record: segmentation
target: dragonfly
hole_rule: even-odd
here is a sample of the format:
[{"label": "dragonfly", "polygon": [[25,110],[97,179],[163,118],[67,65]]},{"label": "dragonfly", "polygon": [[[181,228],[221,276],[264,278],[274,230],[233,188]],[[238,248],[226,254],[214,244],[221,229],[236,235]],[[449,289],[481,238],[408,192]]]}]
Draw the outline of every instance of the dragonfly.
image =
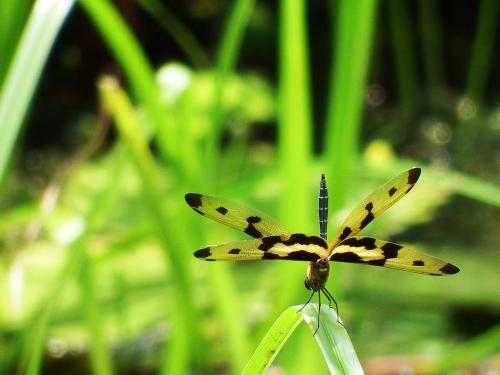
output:
[{"label": "dragonfly", "polygon": [[319,218],[320,236],[301,233],[291,233],[280,223],[268,215],[248,206],[223,198],[195,193],[185,194],[186,203],[196,212],[211,219],[244,232],[255,239],[237,241],[202,248],[194,252],[194,257],[207,261],[293,260],[309,262],[304,285],[312,293],[304,306],[310,302],[315,293],[318,293],[319,303],[318,315],[321,308],[321,291],[331,304],[332,300],[337,305],[331,293],[325,288],[330,272],[330,261],[354,263],[377,266],[435,276],[451,275],[459,272],[459,268],[448,262],[399,244],[374,238],[356,235],[374,219],[411,191],[420,177],[421,169],[416,167],[404,172],[390,180],[372,192],[354,208],[343,222],[331,243],[327,243],[328,209],[328,194],[325,177],[321,175],[319,194]]}]

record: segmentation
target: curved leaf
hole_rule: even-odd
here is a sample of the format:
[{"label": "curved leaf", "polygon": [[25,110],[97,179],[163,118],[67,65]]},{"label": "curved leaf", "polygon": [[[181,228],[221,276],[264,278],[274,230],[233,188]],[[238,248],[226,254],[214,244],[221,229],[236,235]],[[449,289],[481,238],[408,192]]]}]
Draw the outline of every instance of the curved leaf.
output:
[{"label": "curved leaf", "polygon": [[[364,374],[346,330],[338,318],[336,312],[325,305],[322,305],[321,313],[318,315],[318,304],[310,303],[302,309],[300,305],[290,307],[281,314],[264,337],[247,364],[243,372],[244,375],[261,374],[265,372],[290,336],[301,321],[305,320],[310,327],[318,345],[332,374]],[[316,333],[318,325],[318,317],[320,318],[319,328]]]}]

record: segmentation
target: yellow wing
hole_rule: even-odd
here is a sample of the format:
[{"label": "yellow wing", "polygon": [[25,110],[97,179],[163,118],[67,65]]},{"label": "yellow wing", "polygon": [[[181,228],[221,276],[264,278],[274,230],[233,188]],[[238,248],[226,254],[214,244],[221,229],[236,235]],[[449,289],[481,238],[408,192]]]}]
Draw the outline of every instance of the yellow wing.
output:
[{"label": "yellow wing", "polygon": [[274,236],[270,236],[257,239],[232,242],[226,244],[207,247],[196,251],[193,256],[209,261],[222,260],[244,261],[249,260],[274,259],[310,261],[315,261],[328,256],[328,244],[321,237],[313,236],[309,236],[299,233],[295,233],[290,235]]},{"label": "yellow wing", "polygon": [[459,272],[459,268],[438,258],[425,254],[397,244],[368,237],[352,237],[343,241],[335,248],[329,259],[333,261],[356,263],[373,265],[419,273],[439,276],[453,274]]},{"label": "yellow wing", "polygon": [[332,251],[338,243],[347,238],[355,235],[370,223],[374,218],[382,213],[390,207],[410,191],[418,180],[421,171],[420,168],[413,168],[392,179],[378,188],[369,195],[350,213],[341,226],[335,240],[329,250]]},{"label": "yellow wing", "polygon": [[257,210],[244,205],[221,198],[194,193],[189,193],[185,195],[185,199],[189,206],[202,215],[206,216],[221,223],[244,232],[255,238],[260,238],[269,236],[289,234],[289,231],[284,228],[281,224],[269,216]]}]

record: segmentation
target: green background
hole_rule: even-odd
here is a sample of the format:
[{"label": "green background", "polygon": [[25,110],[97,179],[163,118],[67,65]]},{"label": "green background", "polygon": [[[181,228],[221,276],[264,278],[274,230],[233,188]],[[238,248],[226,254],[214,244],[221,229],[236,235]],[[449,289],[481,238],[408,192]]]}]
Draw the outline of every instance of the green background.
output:
[{"label": "green background", "polygon": [[[415,165],[423,168],[420,181],[408,196],[364,230],[362,234],[404,243],[458,265],[462,272],[442,279],[372,267],[333,263],[328,287],[339,303],[339,312],[367,374],[396,373],[406,365],[418,372],[446,373],[460,369],[492,368],[499,372],[500,304],[498,234],[500,227],[500,114],[498,26],[499,2],[492,0],[473,2],[373,0],[308,2],[296,0],[223,2],[212,0],[188,2],[81,0],[0,1],[0,373],[94,374],[223,374],[240,372],[269,327],[287,307],[305,302],[309,295],[303,284],[306,262],[205,263],[195,259],[191,252],[207,245],[243,239],[244,235],[197,215],[183,202],[185,192],[207,193],[246,203],[273,216],[294,232],[318,233],[317,194],[320,175],[325,172],[330,190],[330,238],[353,206],[378,185]],[[301,325],[286,343],[271,369],[288,374],[324,373],[328,370],[308,328]]]}]

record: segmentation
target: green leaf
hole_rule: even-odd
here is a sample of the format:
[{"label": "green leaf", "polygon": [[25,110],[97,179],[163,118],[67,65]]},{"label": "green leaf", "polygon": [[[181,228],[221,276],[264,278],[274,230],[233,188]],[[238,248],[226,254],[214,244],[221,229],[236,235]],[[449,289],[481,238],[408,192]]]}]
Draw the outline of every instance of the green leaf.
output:
[{"label": "green leaf", "polygon": [[175,146],[175,131],[174,126],[167,113],[161,104],[158,85],[155,80],[155,73],[137,39],[113,3],[107,0],[80,0],[80,4],[87,13],[100,33],[103,39],[121,67],[129,83],[134,98],[140,101],[153,124],[156,137],[162,156],[175,158],[178,150]]},{"label": "green leaf", "polygon": [[371,62],[370,58],[373,41],[377,4],[377,0],[367,0],[355,1],[343,0],[337,2],[337,13],[334,19],[336,23],[333,49],[334,53],[330,77],[330,83],[327,106],[328,110],[324,143],[325,156],[328,161],[327,177],[332,181],[330,185],[330,194],[336,198],[332,202],[334,211],[340,209],[345,203],[350,190],[349,181],[354,166],[358,159],[359,143],[361,128],[363,97],[366,89],[368,72]]},{"label": "green leaf", "polygon": [[35,3],[5,78],[0,94],[0,183],[3,179],[22,125],[28,111],[28,107],[34,94],[35,89],[48,56],[61,27],[73,4],[74,0],[40,0]]},{"label": "green leaf", "polygon": [[347,332],[334,310],[323,305],[318,315],[318,309],[319,305],[310,303],[302,309],[301,313],[304,319],[310,327],[312,332],[315,332],[318,326],[318,316],[320,320],[319,328],[314,336],[319,347],[332,374],[363,374],[363,371]]},{"label": "green leaf", "polygon": [[[319,315],[318,313],[319,305],[310,303],[303,308],[299,305],[290,307],[283,312],[275,322],[257,348],[244,369],[243,375],[263,374],[271,364],[287,340],[301,321],[304,320],[310,327],[316,341],[332,374],[363,374],[362,368],[344,326],[340,322],[335,311],[323,304]],[[320,321],[318,330],[318,316]]]}]

